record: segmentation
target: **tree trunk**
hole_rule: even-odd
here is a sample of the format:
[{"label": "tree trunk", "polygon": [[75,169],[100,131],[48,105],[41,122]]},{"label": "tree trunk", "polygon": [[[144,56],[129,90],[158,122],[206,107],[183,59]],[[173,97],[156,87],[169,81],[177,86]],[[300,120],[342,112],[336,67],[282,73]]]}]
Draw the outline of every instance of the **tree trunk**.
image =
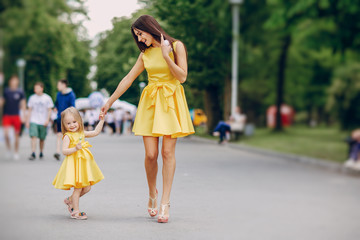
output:
[{"label": "tree trunk", "polygon": [[210,86],[205,89],[205,95],[204,93],[205,101],[205,111],[208,119],[207,122],[208,132],[211,134],[215,127],[221,119],[222,113],[220,106],[220,97],[218,88],[214,86]]},{"label": "tree trunk", "polygon": [[283,43],[279,59],[278,67],[279,67],[278,71],[277,90],[277,98],[276,105],[277,109],[276,114],[276,122],[275,131],[282,131],[283,129],[282,123],[281,120],[281,106],[283,103],[284,88],[286,64],[288,52],[290,45],[291,41],[291,37],[290,35],[286,35],[283,40]]}]

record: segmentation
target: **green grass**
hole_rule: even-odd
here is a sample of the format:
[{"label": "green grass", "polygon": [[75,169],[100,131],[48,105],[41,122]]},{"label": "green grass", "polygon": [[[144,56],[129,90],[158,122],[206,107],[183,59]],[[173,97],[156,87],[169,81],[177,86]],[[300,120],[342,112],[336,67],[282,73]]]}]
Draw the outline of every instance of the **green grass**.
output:
[{"label": "green grass", "polygon": [[[325,127],[311,128],[304,126],[299,126],[288,128],[283,132],[279,133],[274,132],[270,129],[262,128],[255,130],[254,136],[249,137],[241,136],[239,141],[235,142],[256,147],[282,152],[329,160],[337,162],[343,162],[347,156],[347,151],[348,145],[343,141],[347,137],[348,133],[340,131],[336,128],[327,128]],[[196,128],[197,134],[199,136],[217,140],[219,138],[206,134],[205,128]]]}]

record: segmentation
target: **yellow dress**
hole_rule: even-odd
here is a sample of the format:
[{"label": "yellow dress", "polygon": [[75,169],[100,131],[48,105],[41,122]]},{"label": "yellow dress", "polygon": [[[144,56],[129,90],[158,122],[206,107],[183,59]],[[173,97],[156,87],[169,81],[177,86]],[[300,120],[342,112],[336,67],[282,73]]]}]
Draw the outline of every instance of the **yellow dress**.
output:
[{"label": "yellow dress", "polygon": [[81,149],[70,155],[66,156],[52,184],[53,184],[55,188],[66,190],[70,190],[72,187],[79,188],[83,188],[90,185],[93,185],[102,180],[104,177],[101,171],[97,165],[94,159],[92,154],[88,148],[92,146],[88,142],[84,140],[85,137],[84,132],[66,132],[64,136],[67,135],[70,139],[69,149],[75,147],[77,143],[79,143],[81,137],[82,150]]},{"label": "yellow dress", "polygon": [[[148,84],[144,89],[140,98],[133,128],[133,132],[137,135],[158,137],[166,135],[171,135],[172,138],[183,137],[194,133],[194,128],[191,119],[183,87],[177,79],[172,74],[164,58],[163,59],[161,48],[149,47],[151,48],[146,49],[142,57],[148,76]],[[174,56],[171,51],[170,56],[174,62]],[[174,44],[174,49],[176,49],[176,41]]]}]

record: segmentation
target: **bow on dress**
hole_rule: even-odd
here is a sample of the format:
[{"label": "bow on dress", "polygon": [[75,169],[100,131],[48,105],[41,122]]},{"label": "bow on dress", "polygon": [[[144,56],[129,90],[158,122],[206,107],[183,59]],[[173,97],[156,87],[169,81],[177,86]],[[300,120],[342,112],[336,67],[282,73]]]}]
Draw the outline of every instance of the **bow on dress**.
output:
[{"label": "bow on dress", "polygon": [[81,143],[82,148],[76,152],[76,155],[75,155],[77,159],[82,158],[84,158],[84,151],[88,149],[86,148],[92,147],[88,141],[85,141]]},{"label": "bow on dress", "polygon": [[147,95],[152,99],[150,104],[148,104],[148,108],[152,108],[151,107],[156,105],[156,99],[157,93],[162,87],[163,91],[163,95],[165,99],[166,100],[162,103],[164,108],[167,112],[169,107],[173,109],[175,109],[175,105],[174,100],[172,97],[174,94],[177,87],[177,84],[172,83],[168,82],[150,82],[146,88]]}]

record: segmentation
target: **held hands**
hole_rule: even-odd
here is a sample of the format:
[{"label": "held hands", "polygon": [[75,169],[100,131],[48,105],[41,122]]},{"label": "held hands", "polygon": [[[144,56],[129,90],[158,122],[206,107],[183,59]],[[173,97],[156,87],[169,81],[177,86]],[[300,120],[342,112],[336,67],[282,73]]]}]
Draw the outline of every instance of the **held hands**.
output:
[{"label": "held hands", "polygon": [[[103,120],[105,115],[106,115],[107,111],[109,110],[110,106],[107,102],[101,109],[99,119],[102,120]],[[102,115],[102,119],[101,118]]]},{"label": "held hands", "polygon": [[105,115],[101,110],[99,117],[100,120],[103,121],[104,121]]},{"label": "held hands", "polygon": [[161,47],[162,53],[164,58],[169,56],[170,52],[172,52],[173,49],[172,48],[169,43],[169,41],[164,39],[163,35],[161,33]]}]

